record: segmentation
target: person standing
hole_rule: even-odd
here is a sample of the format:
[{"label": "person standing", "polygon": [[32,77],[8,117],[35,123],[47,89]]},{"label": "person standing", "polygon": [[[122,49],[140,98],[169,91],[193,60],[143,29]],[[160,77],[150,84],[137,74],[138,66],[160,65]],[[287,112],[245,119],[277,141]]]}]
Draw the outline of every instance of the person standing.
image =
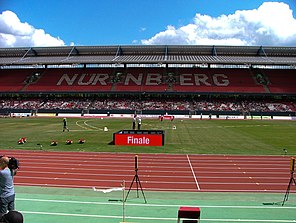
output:
[{"label": "person standing", "polygon": [[15,194],[13,178],[16,173],[16,170],[10,169],[8,167],[9,161],[9,157],[5,156],[4,156],[0,158],[0,214],[1,216],[7,213],[7,211],[11,211],[15,209]]},{"label": "person standing", "polygon": [[136,128],[137,115],[135,114],[133,117],[132,125],[132,129],[135,130]]},{"label": "person standing", "polygon": [[66,129],[69,133],[69,128],[67,126],[67,120],[65,117],[63,120],[63,133]]},{"label": "person standing", "polygon": [[141,126],[142,122],[141,117],[138,117],[138,130],[141,130]]}]

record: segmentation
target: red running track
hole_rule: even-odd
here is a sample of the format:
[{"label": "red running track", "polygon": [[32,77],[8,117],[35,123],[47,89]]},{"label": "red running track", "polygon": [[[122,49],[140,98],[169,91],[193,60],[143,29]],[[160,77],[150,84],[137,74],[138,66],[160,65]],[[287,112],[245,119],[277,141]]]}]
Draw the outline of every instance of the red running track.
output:
[{"label": "red running track", "polygon": [[[290,177],[290,157],[286,156],[241,156],[219,155],[191,155],[147,154],[140,154],[138,166],[139,167],[138,174],[143,190],[157,191],[206,192],[286,192]],[[68,152],[61,152],[6,150],[0,150],[0,154],[16,157],[20,161],[21,167],[15,179],[15,185],[26,186],[41,186],[58,187],[81,188],[90,188],[94,187],[100,189],[119,188],[124,180],[127,187],[130,186],[135,174],[135,154]],[[290,192],[296,192],[296,188],[292,186]],[[133,189],[135,189],[136,184],[133,184]]]}]

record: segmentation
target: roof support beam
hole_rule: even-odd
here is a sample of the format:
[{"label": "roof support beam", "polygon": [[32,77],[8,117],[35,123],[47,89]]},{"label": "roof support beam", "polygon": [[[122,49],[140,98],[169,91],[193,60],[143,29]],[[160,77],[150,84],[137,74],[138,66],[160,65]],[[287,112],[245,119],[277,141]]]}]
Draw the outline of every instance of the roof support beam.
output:
[{"label": "roof support beam", "polygon": [[68,59],[70,57],[73,51],[75,51],[76,56],[78,53],[78,51],[75,46],[73,46],[67,57]]},{"label": "roof support beam", "polygon": [[115,56],[118,57],[118,56],[122,56],[123,54],[121,46],[118,46],[117,51]]},{"label": "roof support beam", "polygon": [[217,53],[215,45],[213,45],[212,50],[212,56],[217,56]]},{"label": "roof support beam", "polygon": [[231,64],[236,65],[246,64],[261,65],[294,66],[296,63],[296,47],[241,46],[222,46],[212,45],[202,46],[194,45],[190,46],[186,45],[139,46],[128,46],[119,45],[115,46],[78,46],[56,47],[42,47],[0,48],[0,65],[14,64],[20,66],[34,66],[35,64],[44,65],[77,64],[112,64],[116,63],[129,64],[156,64],[160,63],[167,64],[210,64],[214,63],[223,65],[227,65]]},{"label": "roof support beam", "polygon": [[35,51],[31,48],[30,47],[22,57],[21,60],[22,60],[28,55],[31,50],[36,57],[36,51]]},{"label": "roof support beam", "polygon": [[79,53],[75,46],[73,46],[65,59],[64,59],[60,61],[65,61],[69,59],[73,52],[74,50],[75,52],[75,54],[78,55]]},{"label": "roof support beam", "polygon": [[167,61],[168,53],[168,46],[166,46],[165,49],[165,56],[164,60]]},{"label": "roof support beam", "polygon": [[262,55],[266,57],[267,57],[267,55],[263,47],[261,45],[257,53],[258,56],[262,56]]}]

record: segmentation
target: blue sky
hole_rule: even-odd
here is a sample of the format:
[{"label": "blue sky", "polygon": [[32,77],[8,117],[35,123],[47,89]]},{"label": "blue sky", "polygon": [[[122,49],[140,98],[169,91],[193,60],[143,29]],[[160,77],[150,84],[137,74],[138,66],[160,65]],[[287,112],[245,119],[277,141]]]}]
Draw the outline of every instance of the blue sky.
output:
[{"label": "blue sky", "polygon": [[82,0],[0,0],[0,47],[33,46],[82,45],[104,45],[179,44],[214,45],[265,45],[296,46],[296,0],[273,1],[253,0]]}]

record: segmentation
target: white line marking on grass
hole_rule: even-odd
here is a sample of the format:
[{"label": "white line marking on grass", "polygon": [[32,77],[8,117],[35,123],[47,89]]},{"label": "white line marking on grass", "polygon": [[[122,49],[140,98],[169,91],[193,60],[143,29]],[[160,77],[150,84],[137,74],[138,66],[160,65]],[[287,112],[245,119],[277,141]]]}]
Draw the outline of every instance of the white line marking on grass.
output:
[{"label": "white line marking on grass", "polygon": [[[105,215],[83,214],[67,213],[53,212],[33,211],[25,210],[21,210],[21,212],[26,214],[41,215],[65,216],[79,217],[98,218],[121,219],[123,216],[113,215]],[[234,219],[207,218],[206,218],[203,218],[202,221],[205,222],[271,222],[269,223],[278,222],[287,223],[292,222],[296,222],[296,220],[284,219],[244,219],[240,218]],[[61,201],[55,200],[31,199],[20,199],[16,199],[19,200],[41,202],[50,202],[57,203],[55,202],[68,203],[90,204],[97,205],[103,205],[120,206],[123,204],[119,203],[93,202],[71,201],[59,200]],[[251,209],[256,208],[254,209],[261,208],[267,209],[274,208],[282,208],[295,209],[296,207],[269,207],[263,206],[265,207],[259,206],[199,206],[202,208],[236,208]],[[143,220],[172,221],[172,222],[177,220],[176,218],[166,217],[142,216],[127,216],[126,219]],[[129,204],[129,203],[125,205],[131,206],[160,207],[170,207],[175,208],[181,205],[175,205],[163,204],[165,205],[157,204]]]},{"label": "white line marking on grass", "polygon": [[263,220],[257,219],[259,220],[255,219],[202,219],[203,222],[207,221],[218,222],[260,222],[277,223],[287,223],[296,222],[295,220]]},{"label": "white line marking on grass", "polygon": [[89,127],[93,129],[102,130],[104,129],[100,128],[99,128],[91,125],[86,122],[88,121],[84,121],[84,124]]},{"label": "white line marking on grass", "polygon": [[121,216],[115,216],[101,215],[97,215],[83,214],[79,214],[63,213],[56,213],[52,212],[54,213],[48,212],[41,212],[25,211],[21,211],[22,213],[29,214],[46,215],[64,216],[66,216],[80,217],[84,217],[101,218],[114,218],[118,219],[123,217]]},{"label": "white line marking on grass", "polygon": [[[87,128],[83,128],[85,129],[78,129],[80,130],[76,129],[76,130],[71,129],[70,132],[79,132],[94,131],[100,131],[98,130],[91,129]],[[48,133],[54,133],[52,132],[56,133],[58,131],[54,130],[49,130],[51,131],[45,131]],[[30,148],[32,148],[31,146]]]},{"label": "white line marking on grass", "polygon": [[[25,211],[21,211],[22,213],[29,214],[46,215],[64,216],[81,217],[98,218],[107,218],[118,219],[122,219],[122,216],[100,215],[80,214],[62,213],[41,212]],[[169,221],[167,220],[175,222],[178,219],[176,218],[168,218],[150,217],[135,217],[127,216],[124,218],[129,219],[146,220]]]},{"label": "white line marking on grass", "polygon": [[[20,211],[23,213],[27,214],[46,215],[65,216],[81,217],[100,218],[104,218],[121,219],[122,217],[123,216],[100,215],[80,214],[64,213],[46,212],[26,211]],[[286,223],[296,222],[295,220],[266,220],[248,219],[202,219],[203,222],[209,221],[218,222],[267,222],[271,223],[276,222],[281,223],[279,222]],[[170,221],[174,222],[178,219],[176,218],[169,218],[149,217],[137,217],[127,216],[126,219],[141,220],[147,220],[166,221]]]},{"label": "white line marking on grass", "polygon": [[86,127],[82,125],[81,126],[78,122],[80,121],[76,121],[76,125],[80,127],[81,128],[86,129],[84,130],[88,130],[90,129]]},{"label": "white line marking on grass", "polygon": [[200,190],[200,187],[195,174],[190,160],[188,155],[186,155],[187,157],[188,162],[190,166],[191,171],[193,176],[198,190]]},{"label": "white line marking on grass", "polygon": [[[79,124],[79,122],[81,122],[79,119],[77,122],[76,120],[76,125],[79,127],[84,129],[85,130],[91,131],[96,130],[103,130],[102,128],[98,128],[94,126],[87,124],[87,121],[84,121],[83,123],[84,125]],[[70,131],[74,131],[76,130],[72,130]]]},{"label": "white line marking on grass", "polygon": [[[100,218],[104,218],[121,219],[122,217],[123,216],[99,215],[82,214],[64,213],[46,212],[26,211],[20,211],[23,213],[27,214],[46,215],[64,216],[81,217]],[[295,220],[272,220],[242,219],[202,219],[203,222],[209,221],[216,222],[267,222],[271,223],[275,222],[280,223],[280,222],[285,223],[289,223],[296,222]],[[168,221],[172,221],[176,222],[177,218],[169,218],[149,217],[137,217],[127,216],[126,219],[143,220],[147,220]]]},{"label": "white line marking on grass", "polygon": [[[19,198],[19,197],[15,200],[20,201],[40,202],[55,203],[59,203],[78,204],[82,204],[103,205],[120,206],[123,204],[119,203],[91,201],[66,200],[59,200],[43,199],[23,198]],[[200,208],[213,208],[230,209],[228,208],[235,209],[290,209],[292,210],[296,209],[296,207],[294,206],[289,206],[291,207],[285,206],[279,206],[275,205],[275,206],[254,205],[250,206],[244,205],[199,205]],[[184,203],[180,204],[153,204],[129,203],[124,204],[127,206],[148,207],[169,207],[173,208],[182,206],[195,207],[195,205],[185,204]]]}]

